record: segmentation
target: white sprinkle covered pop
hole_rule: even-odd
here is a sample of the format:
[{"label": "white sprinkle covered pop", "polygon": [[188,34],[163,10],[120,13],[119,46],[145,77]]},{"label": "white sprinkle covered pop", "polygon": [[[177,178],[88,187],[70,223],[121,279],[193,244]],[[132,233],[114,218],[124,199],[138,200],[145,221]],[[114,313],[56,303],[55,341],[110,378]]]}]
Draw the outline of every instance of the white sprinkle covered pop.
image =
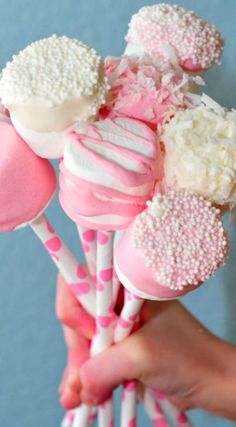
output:
[{"label": "white sprinkle covered pop", "polygon": [[9,109],[12,121],[18,132],[36,154],[48,158],[57,158],[62,156],[67,132],[73,128],[77,127],[81,128],[95,119],[100,107],[105,101],[105,96],[108,89],[108,84],[102,60],[95,50],[85,45],[80,41],[66,37],[54,35],[31,44],[12,59],[3,70],[0,81],[0,96],[5,106]]},{"label": "white sprinkle covered pop", "polygon": [[219,210],[211,206],[210,202],[204,200],[186,192],[177,192],[169,189],[165,195],[155,195],[152,201],[147,203],[149,208],[139,215],[134,222],[132,229],[132,241],[134,246],[139,252],[147,267],[153,270],[157,282],[172,289],[177,290],[189,285],[198,285],[206,280],[225,262],[228,251],[228,243],[221,219]]},{"label": "white sprinkle covered pop", "polygon": [[189,71],[201,71],[206,70],[215,63],[219,63],[221,55],[223,51],[224,41],[216,27],[210,23],[197,16],[193,11],[187,10],[177,5],[173,5],[162,3],[143,7],[133,16],[129,25],[129,30],[126,39],[131,49],[141,50],[145,53],[156,56],[172,56],[171,48],[175,54],[176,54],[183,68]]},{"label": "white sprinkle covered pop", "polygon": [[97,104],[102,104],[107,87],[106,78],[103,86],[100,86],[103,68],[102,60],[95,50],[87,46],[76,39],[71,39],[65,36],[54,36],[34,42],[13,57],[12,61],[7,63],[2,72],[0,83],[0,96],[4,105],[19,104],[30,103],[32,99],[45,102],[50,107],[56,106],[71,99],[73,97],[90,96],[97,92],[97,96],[94,105],[90,107],[92,113]]},{"label": "white sprinkle covered pop", "polygon": [[183,111],[178,111],[170,122],[163,127],[163,133],[161,138],[165,145],[165,158],[164,162],[165,180],[168,186],[189,191],[197,195],[205,197],[215,204],[220,205],[229,205],[234,206],[236,203],[236,111],[226,111],[213,101],[204,95],[204,100],[209,103],[209,106],[203,104],[197,107]]},{"label": "white sprinkle covered pop", "polygon": [[[188,291],[202,283],[214,274],[217,269],[225,263],[229,247],[227,235],[223,227],[219,209],[211,206],[210,202],[186,192],[182,192],[168,189],[165,195],[156,194],[151,202],[147,202],[148,208],[136,217],[135,221],[123,236],[116,251],[116,259],[117,271],[125,284],[124,276],[132,286],[136,286],[141,293],[137,293],[141,296],[145,294],[158,299],[171,297],[175,295],[169,293],[168,289],[177,292]],[[134,269],[130,260],[136,261]],[[164,288],[168,288],[165,294]]]}]

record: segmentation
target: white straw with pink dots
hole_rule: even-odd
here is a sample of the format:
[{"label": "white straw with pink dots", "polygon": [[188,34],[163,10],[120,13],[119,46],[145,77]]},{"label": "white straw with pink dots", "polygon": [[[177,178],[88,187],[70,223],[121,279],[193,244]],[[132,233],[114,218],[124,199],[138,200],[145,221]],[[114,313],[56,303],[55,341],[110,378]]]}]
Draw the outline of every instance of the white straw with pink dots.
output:
[{"label": "white straw with pink dots", "polygon": [[84,266],[80,265],[69,249],[57,234],[44,215],[42,215],[30,224],[32,229],[42,242],[47,251],[70,287],[73,293],[87,312],[93,316],[95,316],[95,309],[96,303],[92,280]]}]

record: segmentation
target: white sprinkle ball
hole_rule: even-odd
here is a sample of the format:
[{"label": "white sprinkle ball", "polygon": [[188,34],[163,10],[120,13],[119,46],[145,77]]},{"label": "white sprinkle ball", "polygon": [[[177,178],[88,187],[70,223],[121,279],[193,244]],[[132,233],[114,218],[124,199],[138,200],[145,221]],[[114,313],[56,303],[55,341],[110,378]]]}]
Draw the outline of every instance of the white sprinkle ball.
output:
[{"label": "white sprinkle ball", "polygon": [[104,75],[103,63],[101,57],[97,54],[95,50],[75,39],[71,39],[65,36],[58,36],[55,35],[32,43],[18,54],[13,56],[12,61],[7,63],[1,74],[0,85],[0,96],[5,106],[20,104],[26,104],[32,102],[42,102],[51,107],[57,106],[76,97],[80,98],[88,96],[94,95],[94,99],[91,103],[90,107],[91,111],[97,110],[101,104],[105,103],[105,98],[108,88],[108,84],[107,79]]},{"label": "white sprinkle ball", "polygon": [[227,235],[223,228],[222,221],[219,212],[214,207],[209,206],[209,202],[198,198],[191,193],[176,191],[169,189],[165,195],[156,194],[151,202],[147,203],[148,207],[142,214],[137,216],[132,227],[132,243],[139,252],[144,261],[146,267],[152,270],[158,283],[175,290],[181,290],[185,286],[191,285],[195,286],[203,282],[213,275],[216,270],[225,263],[227,257],[229,245]]}]

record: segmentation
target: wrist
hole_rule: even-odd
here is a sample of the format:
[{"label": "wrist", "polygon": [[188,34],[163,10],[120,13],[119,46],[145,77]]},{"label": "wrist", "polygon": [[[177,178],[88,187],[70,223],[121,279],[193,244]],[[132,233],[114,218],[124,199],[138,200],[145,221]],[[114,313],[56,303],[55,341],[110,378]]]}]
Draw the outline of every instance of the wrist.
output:
[{"label": "wrist", "polygon": [[236,419],[236,347],[217,338],[214,337],[211,348],[211,356],[206,365],[203,375],[204,376],[202,389],[198,397],[200,401],[197,406],[207,410],[218,416],[231,419]]}]

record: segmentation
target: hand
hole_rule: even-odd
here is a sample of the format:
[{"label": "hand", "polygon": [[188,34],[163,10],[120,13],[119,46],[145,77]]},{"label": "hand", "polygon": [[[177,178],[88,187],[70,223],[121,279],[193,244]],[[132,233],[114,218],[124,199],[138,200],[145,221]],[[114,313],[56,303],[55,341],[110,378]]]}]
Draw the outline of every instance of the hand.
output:
[{"label": "hand", "polygon": [[145,304],[142,314],[144,325],[141,329],[121,343],[114,346],[103,353],[87,361],[80,369],[80,379],[81,385],[80,398],[84,403],[95,405],[104,401],[115,387],[126,380],[137,379],[145,386],[164,392],[174,403],[182,409],[186,409],[192,407],[205,409],[219,416],[236,419],[236,348],[211,334],[179,303],[175,301],[158,303],[154,302]]},{"label": "hand", "polygon": [[67,365],[59,388],[60,398],[60,402],[65,409],[71,409],[77,407],[80,403],[80,376],[79,374],[81,365],[89,358],[89,352],[90,342],[95,330],[95,322],[91,317],[80,305],[78,301],[74,296],[62,276],[59,273],[57,283],[56,308],[57,319],[62,323],[65,340],[68,350],[68,356]]}]

